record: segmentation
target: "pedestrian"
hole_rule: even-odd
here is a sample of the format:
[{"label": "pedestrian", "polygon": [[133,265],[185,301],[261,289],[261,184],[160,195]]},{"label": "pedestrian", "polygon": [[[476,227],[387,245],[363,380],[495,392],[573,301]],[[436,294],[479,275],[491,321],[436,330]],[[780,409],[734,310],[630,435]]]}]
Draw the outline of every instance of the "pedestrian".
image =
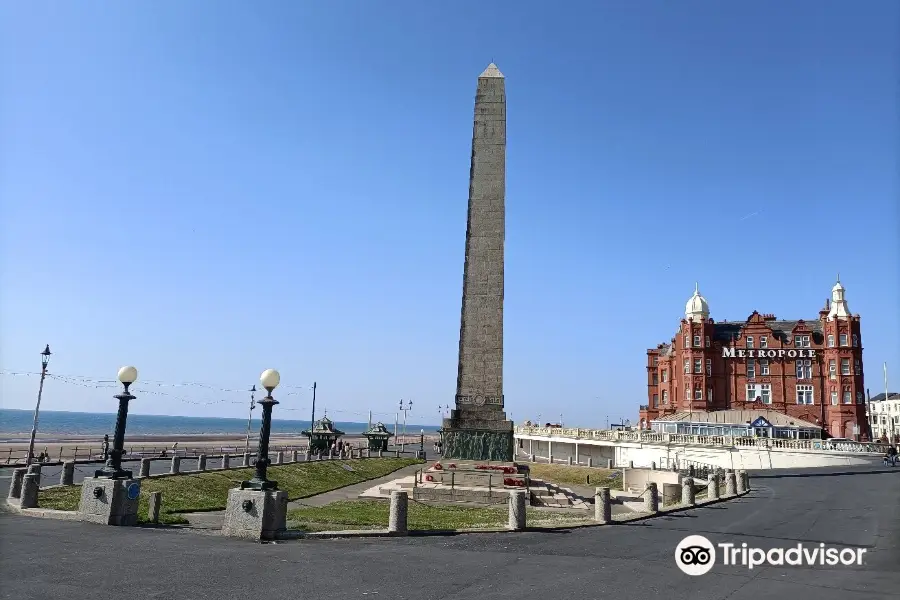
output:
[{"label": "pedestrian", "polygon": [[104,461],[108,460],[109,448],[109,435],[105,433],[102,445],[102,456]]}]

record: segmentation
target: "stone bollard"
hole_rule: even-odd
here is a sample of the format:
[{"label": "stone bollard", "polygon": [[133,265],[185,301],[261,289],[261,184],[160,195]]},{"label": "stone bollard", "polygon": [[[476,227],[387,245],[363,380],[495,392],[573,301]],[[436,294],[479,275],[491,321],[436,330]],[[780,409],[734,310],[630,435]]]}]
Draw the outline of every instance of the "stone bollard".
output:
[{"label": "stone bollard", "polygon": [[250,456],[251,456],[249,452],[245,452],[243,455],[242,462],[242,466],[245,467],[249,467],[250,465]]},{"label": "stone bollard", "polygon": [[595,496],[594,500],[595,506],[595,520],[600,523],[608,524],[612,521],[610,488],[606,487],[597,487],[595,490]]},{"label": "stone bollard", "polygon": [[515,531],[523,531],[526,527],[526,492],[522,490],[517,490],[510,493],[509,498],[508,529]]},{"label": "stone bollard", "polygon": [[383,450],[378,450],[378,458],[383,458]]},{"label": "stone bollard", "polygon": [[634,461],[629,461],[628,464],[628,468],[634,469]]},{"label": "stone bollard", "polygon": [[530,456],[530,462],[534,463],[535,461],[535,456],[536,455],[532,454]]},{"label": "stone bollard", "polygon": [[39,475],[32,473],[26,473],[23,478],[20,499],[20,508],[35,508],[38,504]]},{"label": "stone bollard", "polygon": [[227,453],[222,455],[221,462],[221,469],[225,470],[230,468],[230,457]]},{"label": "stone bollard", "polygon": [[139,478],[145,478],[149,476],[150,472],[151,460],[148,458],[141,458],[140,463]]},{"label": "stone bollard", "polygon": [[743,470],[744,486],[745,491],[750,491],[750,480],[749,473]]},{"label": "stone bollard", "polygon": [[746,491],[745,483],[745,479],[746,471],[742,470],[738,470],[736,473],[736,493],[741,494]]},{"label": "stone bollard", "polygon": [[552,464],[551,465],[554,463],[554,459],[552,454],[551,453],[548,457],[548,464]]},{"label": "stone bollard", "polygon": [[650,466],[650,470],[656,470],[656,463],[657,462],[653,461]]},{"label": "stone bollard", "polygon": [[41,479],[41,464],[33,464],[28,466],[26,474],[34,474],[38,488],[40,487]]},{"label": "stone bollard", "polygon": [[8,498],[13,499],[20,499],[23,481],[23,479],[27,471],[26,467],[14,469],[12,478],[9,489]]},{"label": "stone bollard", "polygon": [[161,492],[152,492],[149,494],[148,505],[148,520],[155,524],[159,522],[159,514],[161,506]]},{"label": "stone bollard", "polygon": [[276,464],[280,464],[279,465],[284,463],[284,453],[283,451],[279,451],[276,456]]},{"label": "stone bollard", "polygon": [[291,459],[292,457],[292,462],[296,463],[297,462],[299,461],[299,452],[298,450],[294,450],[293,449]]},{"label": "stone bollard", "polygon": [[207,458],[205,454],[202,454],[198,456],[198,463],[197,470],[200,471],[205,471],[206,469],[206,462]]},{"label": "stone bollard", "polygon": [[593,467],[593,462],[592,457],[588,457],[587,460],[587,466],[589,467]]},{"label": "stone bollard", "polygon": [[74,481],[74,477],[75,465],[74,461],[68,461],[63,464],[63,467],[60,476],[60,486],[68,486],[73,485]]},{"label": "stone bollard", "polygon": [[657,513],[659,508],[659,501],[657,484],[653,482],[648,482],[646,485],[644,502],[645,504],[645,512],[653,514]]},{"label": "stone bollard", "polygon": [[170,474],[179,474],[180,470],[181,456],[174,455],[171,460],[170,469]]},{"label": "stone bollard", "polygon": [[736,480],[734,471],[729,470],[725,475],[725,496],[734,496],[736,493]]},{"label": "stone bollard", "polygon": [[408,498],[407,492],[395,490],[391,492],[390,510],[388,532],[396,534],[407,534],[407,528]]},{"label": "stone bollard", "polygon": [[567,464],[570,466],[574,465],[573,464],[573,458],[572,456],[568,456],[567,460]]},{"label": "stone bollard", "polygon": [[716,471],[711,474],[709,483],[707,487],[707,499],[712,500],[718,500],[720,496],[719,493],[719,473]]},{"label": "stone bollard", "polygon": [[607,469],[612,469],[613,467],[613,459],[607,459]]},{"label": "stone bollard", "polygon": [[682,480],[681,504],[691,506],[696,504],[695,500],[694,479],[690,477],[687,477]]},{"label": "stone bollard", "polygon": [[398,448],[396,451],[396,458],[400,458],[401,456],[401,452]]},{"label": "stone bollard", "polygon": [[371,450],[368,448],[366,448],[365,451],[365,458],[371,458]]}]

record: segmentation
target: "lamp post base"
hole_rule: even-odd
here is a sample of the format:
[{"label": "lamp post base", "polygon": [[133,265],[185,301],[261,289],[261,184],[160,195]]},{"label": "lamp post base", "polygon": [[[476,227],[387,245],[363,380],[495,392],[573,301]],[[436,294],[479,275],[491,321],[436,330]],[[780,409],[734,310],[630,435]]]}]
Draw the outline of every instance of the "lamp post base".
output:
[{"label": "lamp post base", "polygon": [[82,484],[82,492],[78,512],[81,520],[100,524],[122,526],[137,525],[140,488],[140,481],[131,479],[115,479],[107,477],[85,478]]},{"label": "lamp post base", "polygon": [[270,480],[262,480],[254,477],[253,479],[241,482],[239,490],[260,491],[277,491],[277,482]]},{"label": "lamp post base", "polygon": [[95,471],[94,477],[99,478],[119,480],[128,479],[133,479],[133,473],[129,470],[116,469],[109,467],[105,467],[102,469]]},{"label": "lamp post base", "polygon": [[230,489],[228,496],[222,533],[227,536],[258,540],[269,540],[276,539],[279,533],[286,530],[286,518],[288,498],[285,491],[261,491],[246,489]]}]

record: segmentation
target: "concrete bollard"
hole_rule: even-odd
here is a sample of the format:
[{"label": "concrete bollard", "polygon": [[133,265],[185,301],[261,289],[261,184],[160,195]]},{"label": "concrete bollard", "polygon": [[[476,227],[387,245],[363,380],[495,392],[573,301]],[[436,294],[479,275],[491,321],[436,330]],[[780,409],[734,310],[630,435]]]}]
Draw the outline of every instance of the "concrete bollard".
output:
[{"label": "concrete bollard", "polygon": [[38,488],[40,487],[41,479],[41,464],[32,464],[27,467],[26,475],[29,474],[34,474]]},{"label": "concrete bollard", "polygon": [[653,514],[657,513],[659,508],[659,501],[657,484],[653,482],[647,482],[644,494],[645,512]]},{"label": "concrete bollard", "polygon": [[656,463],[657,462],[653,461],[650,466],[650,470],[656,470]]},{"label": "concrete bollard", "polygon": [[530,462],[534,463],[536,460],[535,456],[536,455],[532,454],[530,456]]},{"label": "concrete bollard", "polygon": [[198,465],[197,470],[200,471],[205,471],[206,469],[206,464],[207,458],[205,454],[202,454],[198,456]]},{"label": "concrete bollard", "polygon": [[152,492],[149,494],[148,505],[148,519],[150,522],[155,524],[159,522],[159,514],[161,506],[161,492]]},{"label": "concrete bollard", "polygon": [[734,496],[736,493],[736,479],[734,471],[729,470],[725,475],[725,496]]},{"label": "concrete bollard", "polygon": [[716,471],[711,475],[709,483],[707,487],[707,499],[712,500],[716,500],[720,498],[719,491],[719,473]]},{"label": "concrete bollard", "polygon": [[20,499],[20,508],[35,508],[38,504],[38,492],[39,486],[38,481],[38,475],[34,473],[26,473],[23,478]]},{"label": "concrete bollard", "polygon": [[8,498],[13,499],[19,499],[21,496],[21,491],[24,477],[27,471],[27,468],[16,468],[14,470],[8,494]]},{"label": "concrete bollard", "polygon": [[613,467],[613,459],[607,459],[607,469],[612,469]]},{"label": "concrete bollard", "polygon": [[62,470],[60,474],[60,486],[68,486],[73,485],[74,481],[74,477],[75,465],[74,461],[68,461],[64,462]]},{"label": "concrete bollard", "polygon": [[398,448],[396,451],[396,458],[400,458],[401,456],[401,452]]},{"label": "concrete bollard", "polygon": [[225,470],[230,468],[230,456],[227,454],[223,454],[222,458],[221,459],[221,469]]},{"label": "concrete bollard", "polygon": [[284,453],[283,451],[279,451],[276,456],[276,464],[280,464],[279,465],[284,463]]},{"label": "concrete bollard", "polygon": [[310,451],[307,451],[305,454],[305,461],[308,462],[311,460],[312,455]]},{"label": "concrete bollard", "polygon": [[517,490],[510,493],[509,500],[508,529],[515,531],[523,531],[526,527],[526,492],[521,490]]},{"label": "concrete bollard", "polygon": [[687,477],[682,480],[681,504],[691,506],[696,504],[695,500],[694,479],[690,477]]},{"label": "concrete bollard", "polygon": [[176,455],[172,457],[170,467],[170,474],[179,474],[180,472],[181,457]]},{"label": "concrete bollard", "polygon": [[395,490],[391,492],[390,510],[388,532],[398,534],[407,534],[407,528],[408,498],[407,492]]},{"label": "concrete bollard", "polygon": [[365,452],[365,458],[371,458],[371,450],[368,448],[366,448],[364,452]]},{"label": "concrete bollard", "polygon": [[553,456],[551,453],[548,457],[548,464],[553,464],[554,460]]},{"label": "concrete bollard", "polygon": [[628,468],[634,469],[634,461],[628,461]]},{"label": "concrete bollard", "polygon": [[589,467],[593,467],[593,462],[592,457],[588,457],[587,460],[587,466]]},{"label": "concrete bollard", "polygon": [[378,458],[383,458],[383,450],[378,450]]},{"label": "concrete bollard", "polygon": [[573,464],[573,457],[571,456],[570,455],[567,459],[567,464],[570,466],[574,465]]},{"label": "concrete bollard", "polygon": [[743,470],[744,486],[745,491],[750,491],[750,480],[749,473]]},{"label": "concrete bollard", "polygon": [[610,488],[606,487],[597,487],[595,490],[595,497],[594,501],[595,505],[595,520],[600,523],[608,524],[612,521]]},{"label": "concrete bollard", "polygon": [[139,478],[145,478],[149,476],[150,472],[151,460],[148,458],[141,458],[140,463]]},{"label": "concrete bollard", "polygon": [[243,455],[242,462],[242,466],[245,467],[249,467],[250,465],[250,453],[246,452]]},{"label": "concrete bollard", "polygon": [[739,494],[746,492],[745,479],[746,471],[742,470],[738,470],[736,473],[736,492]]},{"label": "concrete bollard", "polygon": [[299,461],[299,451],[297,450],[293,450],[292,453],[291,458],[293,463],[294,462],[295,463]]}]

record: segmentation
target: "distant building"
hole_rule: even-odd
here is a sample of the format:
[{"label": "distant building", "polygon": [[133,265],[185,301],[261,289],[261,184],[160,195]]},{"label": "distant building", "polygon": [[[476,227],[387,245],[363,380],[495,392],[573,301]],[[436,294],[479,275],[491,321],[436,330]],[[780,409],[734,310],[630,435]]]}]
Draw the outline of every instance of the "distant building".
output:
[{"label": "distant building", "polygon": [[763,437],[786,439],[820,439],[823,429],[817,424],[804,421],[774,410],[762,409],[760,410],[727,410],[696,412],[678,412],[653,419],[650,429],[657,432],[710,436]]},{"label": "distant building", "polygon": [[873,437],[877,440],[886,439],[891,442],[900,442],[900,393],[882,393],[870,398],[869,407],[869,420]]},{"label": "distant building", "polygon": [[727,410],[771,410],[822,428],[832,436],[859,440],[867,437],[865,394],[860,317],[850,313],[845,296],[845,289],[838,279],[817,318],[809,320],[779,320],[772,314],[761,314],[754,311],[745,322],[714,321],[710,316],[709,305],[697,287],[686,305],[684,318],[670,341],[647,351],[648,403],[639,407],[640,428],[649,429],[653,421],[679,412],[694,413]]}]

